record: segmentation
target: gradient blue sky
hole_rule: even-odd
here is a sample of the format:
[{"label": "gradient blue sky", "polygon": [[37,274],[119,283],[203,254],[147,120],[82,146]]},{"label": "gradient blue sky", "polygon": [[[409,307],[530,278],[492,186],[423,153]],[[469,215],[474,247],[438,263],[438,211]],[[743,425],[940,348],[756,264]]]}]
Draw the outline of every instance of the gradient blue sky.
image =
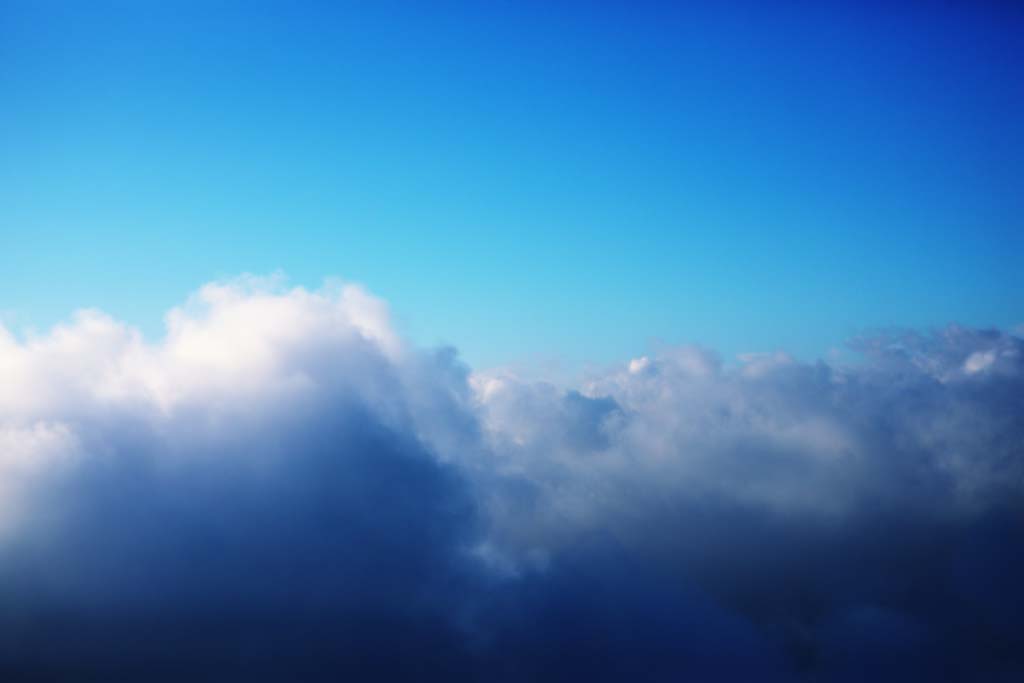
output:
[{"label": "gradient blue sky", "polygon": [[600,362],[641,354],[652,340],[702,343],[729,353],[784,348],[813,359],[861,330],[882,326],[1015,325],[1024,322],[1024,170],[1024,14],[1011,3],[791,3],[710,3],[682,8],[655,2],[308,3],[4,2],[0,14],[0,315],[13,329],[46,328],[80,306],[97,306],[157,337],[163,312],[200,284],[215,278],[283,270],[294,283],[316,287],[326,275],[359,281],[390,302],[402,328],[421,344],[453,343],[474,366],[538,357]]}]

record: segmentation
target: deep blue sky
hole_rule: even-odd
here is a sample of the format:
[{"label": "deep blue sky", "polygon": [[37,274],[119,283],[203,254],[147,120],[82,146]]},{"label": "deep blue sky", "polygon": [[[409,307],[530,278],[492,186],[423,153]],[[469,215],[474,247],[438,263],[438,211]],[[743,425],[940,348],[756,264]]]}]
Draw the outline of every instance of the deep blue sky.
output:
[{"label": "deep blue sky", "polygon": [[294,283],[317,286],[326,275],[359,281],[390,301],[403,328],[421,343],[453,342],[475,366],[535,357],[604,361],[641,353],[652,340],[704,343],[728,353],[783,348],[813,358],[867,327],[963,324],[1011,327],[1024,322],[1024,39],[1024,14],[1009,3],[805,3],[696,3],[684,9],[656,2],[305,3],[5,2],[0,5],[0,314],[13,329],[49,326],[80,306],[97,306],[158,336],[163,312],[204,281],[245,272],[285,271]]}]

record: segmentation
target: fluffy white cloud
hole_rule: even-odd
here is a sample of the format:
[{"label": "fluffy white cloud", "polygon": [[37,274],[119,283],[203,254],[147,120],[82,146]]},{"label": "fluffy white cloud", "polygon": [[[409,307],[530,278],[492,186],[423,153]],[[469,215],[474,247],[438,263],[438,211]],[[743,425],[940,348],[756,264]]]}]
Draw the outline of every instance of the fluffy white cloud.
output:
[{"label": "fluffy white cloud", "polygon": [[[1016,537],[1024,504],[1024,342],[1009,334],[952,327],[931,335],[906,333],[857,341],[865,361],[852,366],[799,362],[784,354],[750,354],[731,365],[697,347],[671,348],[587,377],[570,390],[503,371],[470,372],[451,350],[417,350],[394,334],[385,304],[352,284],[289,290],[280,280],[245,279],[208,285],[167,316],[167,334],[155,343],[97,311],[84,311],[47,334],[21,340],[0,327],[0,596],[13,607],[1,625],[0,671],[20,675],[106,674],[125,668],[147,679],[163,672],[281,676],[299,661],[323,664],[322,672],[405,676],[414,671],[482,679],[614,677],[645,661],[658,678],[752,666],[763,677],[785,679],[806,670],[841,679],[853,661],[872,662],[894,675],[930,647],[937,672],[950,665],[1010,674],[1021,670],[1016,571],[1024,568]],[[553,647],[578,658],[556,663],[543,654]],[[396,646],[410,650],[405,665],[389,656]],[[976,645],[979,637],[1001,643],[995,652]],[[81,640],[56,635],[72,629],[92,634]],[[141,629],[153,638],[123,640]],[[191,636],[187,623],[211,629]]]}]

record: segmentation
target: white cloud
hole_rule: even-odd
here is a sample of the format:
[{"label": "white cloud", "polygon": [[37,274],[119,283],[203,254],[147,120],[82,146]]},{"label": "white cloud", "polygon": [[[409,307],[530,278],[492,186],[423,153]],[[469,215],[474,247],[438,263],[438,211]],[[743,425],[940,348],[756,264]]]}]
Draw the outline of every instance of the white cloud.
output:
[{"label": "white cloud", "polygon": [[[167,317],[167,335],[147,343],[136,330],[97,311],[83,311],[46,334],[20,339],[0,327],[0,576],[12,594],[43,596],[22,606],[31,621],[51,601],[92,600],[114,612],[127,590],[144,603],[177,602],[201,613],[210,592],[248,604],[324,601],[348,620],[359,603],[401,621],[395,599],[416,606],[417,619],[439,619],[464,637],[506,639],[523,627],[511,605],[529,596],[501,597],[539,580],[542,605],[561,600],[582,547],[606,559],[588,561],[609,601],[636,601],[612,571],[622,557],[674,583],[699,585],[724,610],[790,642],[820,641],[852,615],[885,615],[888,624],[937,624],[934,636],[949,645],[971,623],[956,605],[989,619],[986,634],[1001,635],[1002,603],[974,595],[957,579],[968,550],[991,585],[1020,592],[997,576],[996,566],[1016,566],[1001,545],[980,544],[1024,498],[1024,341],[1000,332],[952,327],[933,335],[908,334],[860,341],[864,364],[804,364],[782,353],[744,355],[736,367],[724,366],[713,352],[695,347],[669,348],[590,375],[573,390],[503,371],[472,373],[451,350],[423,351],[403,342],[390,326],[387,305],[356,286],[333,283],[318,291],[287,287],[280,280],[244,279],[207,285]],[[917,581],[924,592],[887,593],[887,585]],[[479,589],[479,574],[503,587]]]},{"label": "white cloud", "polygon": [[964,371],[969,374],[973,374],[984,371],[990,367],[996,361],[996,353],[991,350],[980,352],[975,352],[969,355],[964,363]]}]

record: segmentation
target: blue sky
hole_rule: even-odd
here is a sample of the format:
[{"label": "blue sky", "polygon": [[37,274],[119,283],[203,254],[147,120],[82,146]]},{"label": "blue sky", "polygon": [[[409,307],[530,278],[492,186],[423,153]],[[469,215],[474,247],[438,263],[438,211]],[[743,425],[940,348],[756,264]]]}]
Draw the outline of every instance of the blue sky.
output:
[{"label": "blue sky", "polygon": [[[0,680],[549,681],[696,680],[782,682],[1024,681],[1024,277],[1024,4],[992,1],[898,2],[411,1],[307,2],[0,0],[0,606]],[[285,273],[295,288],[239,276]]]},{"label": "blue sky", "polygon": [[80,306],[96,306],[159,336],[162,312],[210,279],[281,270],[295,283],[316,287],[328,275],[358,281],[390,302],[402,329],[422,344],[451,343],[475,366],[539,357],[602,362],[642,353],[653,340],[702,343],[728,353],[783,348],[812,359],[866,328],[960,324],[1008,327],[1023,323],[1024,108],[1022,14],[1007,3],[911,3],[882,9],[870,3],[726,3],[712,8],[651,2],[565,3],[150,3],[4,2],[0,12],[0,313],[12,329],[46,328]]}]

